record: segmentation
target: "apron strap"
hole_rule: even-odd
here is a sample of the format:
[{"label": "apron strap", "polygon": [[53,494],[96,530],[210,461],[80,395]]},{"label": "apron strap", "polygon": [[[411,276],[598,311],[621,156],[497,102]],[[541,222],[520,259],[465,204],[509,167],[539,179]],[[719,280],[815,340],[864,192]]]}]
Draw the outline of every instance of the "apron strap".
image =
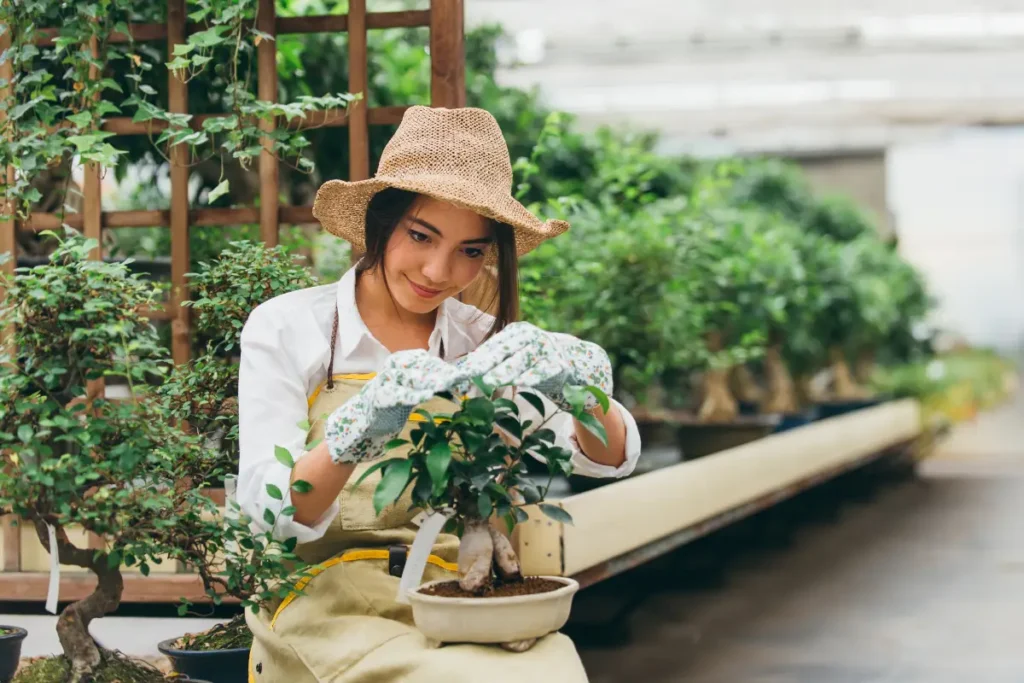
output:
[{"label": "apron strap", "polygon": [[339,314],[336,306],[335,306],[333,323],[330,341],[330,357],[326,384],[327,390],[332,390],[334,386],[334,365],[335,351],[339,322]]}]

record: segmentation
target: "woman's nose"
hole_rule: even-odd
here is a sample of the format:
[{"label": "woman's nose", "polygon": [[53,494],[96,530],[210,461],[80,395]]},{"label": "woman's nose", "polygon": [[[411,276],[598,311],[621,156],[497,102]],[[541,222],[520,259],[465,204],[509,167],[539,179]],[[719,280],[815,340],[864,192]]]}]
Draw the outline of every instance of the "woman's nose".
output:
[{"label": "woman's nose", "polygon": [[423,276],[429,280],[431,285],[441,285],[446,284],[449,278],[450,268],[448,256],[439,254],[428,259],[424,265],[422,272]]}]

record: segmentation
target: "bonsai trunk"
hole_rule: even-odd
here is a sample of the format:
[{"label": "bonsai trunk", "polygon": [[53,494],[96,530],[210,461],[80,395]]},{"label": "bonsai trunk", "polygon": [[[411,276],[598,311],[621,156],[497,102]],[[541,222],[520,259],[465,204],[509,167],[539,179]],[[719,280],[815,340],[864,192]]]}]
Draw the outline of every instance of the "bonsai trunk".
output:
[{"label": "bonsai trunk", "polygon": [[[93,619],[99,618],[117,609],[123,592],[123,579],[119,567],[108,568],[106,553],[101,553],[95,558],[93,550],[78,548],[69,541],[63,528],[57,527],[56,532],[58,557],[61,564],[71,564],[90,570],[97,576],[98,582],[95,590],[85,598],[66,607],[58,619],[56,629],[64,654],[71,665],[71,677],[68,683],[84,683],[90,680],[101,661],[99,648],[89,633],[89,625]],[[46,524],[38,517],[34,522],[38,537],[45,547],[49,547],[49,537]]]},{"label": "bonsai trunk", "polygon": [[833,375],[833,386],[835,398],[843,400],[857,399],[863,397],[864,393],[853,377],[844,353],[840,347],[832,347],[829,352]]},{"label": "bonsai trunk", "polygon": [[485,520],[474,518],[466,521],[459,548],[458,561],[460,587],[467,592],[478,592],[492,583],[492,569],[502,581],[508,582],[522,580],[518,558],[508,538]]},{"label": "bonsai trunk", "polygon": [[[710,368],[704,372],[703,381],[703,396],[701,405],[698,412],[698,419],[702,422],[728,422],[734,420],[738,414],[738,403],[731,393],[728,381],[729,369],[718,369]],[[714,353],[722,350],[723,344],[721,333],[713,332],[708,334],[706,342],[708,350]]]},{"label": "bonsai trunk", "polygon": [[874,373],[875,365],[875,353],[870,350],[866,350],[859,353],[856,361],[855,372],[856,380],[862,385],[868,385],[870,382]]},{"label": "bonsai trunk", "polygon": [[765,400],[765,392],[758,384],[753,374],[748,366],[742,364],[733,367],[730,376],[732,392],[739,400],[752,403],[759,404]]},{"label": "bonsai trunk", "polygon": [[781,344],[776,343],[768,347],[764,361],[768,387],[768,395],[762,406],[762,410],[767,413],[778,413],[791,414],[799,411],[799,405],[792,377],[782,355]]}]

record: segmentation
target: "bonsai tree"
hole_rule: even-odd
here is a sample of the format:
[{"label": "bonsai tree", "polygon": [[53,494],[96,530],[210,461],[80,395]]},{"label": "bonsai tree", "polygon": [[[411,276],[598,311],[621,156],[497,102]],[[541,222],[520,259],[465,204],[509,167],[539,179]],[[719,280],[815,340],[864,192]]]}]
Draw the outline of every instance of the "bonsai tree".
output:
[{"label": "bonsai tree", "polygon": [[[690,300],[690,285],[678,271],[680,236],[674,229],[674,216],[682,210],[684,203],[678,200],[659,200],[629,215],[615,207],[584,203],[561,215],[573,224],[571,237],[545,242],[525,258],[520,270],[523,316],[542,327],[594,341],[606,350],[612,362],[616,395],[627,406],[652,402],[655,382],[670,368],[691,364],[701,343],[699,323]],[[594,287],[595,281],[608,283],[608,287]]]},{"label": "bonsai tree", "polygon": [[[98,243],[75,236],[63,239],[51,234],[60,244],[47,264],[30,269],[20,268],[5,283],[8,288],[0,325],[10,325],[9,353],[0,364],[0,508],[31,524],[42,544],[56,554],[61,564],[78,566],[95,574],[98,585],[91,594],[65,607],[56,624],[64,656],[62,680],[87,681],[104,664],[119,661],[102,653],[88,632],[90,622],[118,608],[124,587],[122,566],[137,567],[144,574],[172,552],[173,538],[185,516],[202,507],[202,495],[196,488],[178,485],[173,464],[186,457],[204,462],[200,446],[168,422],[150,385],[166,375],[170,362],[140,309],[155,303],[154,287],[129,274],[125,264],[108,264],[87,259]],[[97,380],[124,380],[132,390],[134,401],[106,400]],[[99,548],[80,546],[68,533],[77,527],[102,540]]]},{"label": "bonsai tree", "polygon": [[201,262],[198,272],[188,274],[193,299],[185,304],[194,310],[193,320],[197,335],[205,344],[204,352],[188,364],[176,367],[160,390],[170,417],[185,425],[191,434],[203,437],[207,447],[218,454],[217,463],[220,476],[237,470],[238,456],[238,357],[241,331],[251,311],[266,300],[290,291],[316,285],[316,280],[307,269],[295,262],[283,246],[269,248],[259,242],[238,241],[230,243],[214,262]]},{"label": "bonsai tree", "polygon": [[[383,474],[372,499],[377,514],[397,500],[410,487],[414,507],[451,514],[445,529],[460,536],[459,586],[468,593],[482,594],[496,581],[504,583],[522,581],[518,558],[507,537],[490,524],[492,519],[502,522],[510,534],[516,525],[529,519],[523,506],[537,504],[542,512],[558,522],[571,523],[571,516],[560,507],[544,502],[554,476],[571,474],[571,452],[555,445],[555,433],[544,426],[552,415],[539,395],[520,389],[520,394],[540,412],[543,422],[535,425],[521,419],[516,403],[500,396],[501,387],[489,387],[480,379],[473,380],[481,395],[464,399],[452,415],[433,415],[423,409],[415,412],[425,418],[410,434],[411,442],[399,439],[389,442],[387,449],[412,447],[407,456],[385,459],[368,469],[354,486],[379,469]],[[604,442],[608,439],[600,422],[585,410],[585,394],[590,391],[605,411],[609,408],[608,398],[596,386],[579,389],[566,388],[571,413]],[[547,464],[548,481],[540,486],[528,476],[524,459],[537,456]]]}]

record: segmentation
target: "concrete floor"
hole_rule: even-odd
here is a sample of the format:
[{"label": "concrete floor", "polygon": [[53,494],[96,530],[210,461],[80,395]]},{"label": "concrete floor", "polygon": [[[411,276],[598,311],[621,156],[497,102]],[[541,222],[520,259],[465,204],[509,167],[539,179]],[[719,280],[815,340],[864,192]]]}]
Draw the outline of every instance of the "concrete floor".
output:
[{"label": "concrete floor", "polygon": [[608,647],[581,645],[581,653],[593,683],[629,681],[707,683],[1019,683],[1024,680],[1024,538],[1024,402],[1018,401],[957,430],[936,455],[922,466],[918,478],[880,487],[865,500],[844,502],[835,520],[799,526],[787,547],[747,554],[725,565],[723,586],[698,591],[684,581],[649,593],[628,617],[629,643]]},{"label": "concrete floor", "polygon": [[[725,562],[718,587],[700,588],[691,580],[663,580],[656,584],[625,577],[623,585],[641,586],[638,604],[625,619],[629,640],[616,645],[595,646],[593,638],[581,637],[579,649],[593,683],[673,682],[702,683],[1019,683],[1024,681],[1024,523],[1024,399],[958,429],[915,479],[873,488],[867,495],[847,496],[832,517],[816,508],[811,520],[790,529],[788,544],[739,554]],[[105,644],[134,655],[153,656],[157,640],[206,627],[214,621],[146,618],[106,618],[95,624],[92,631]],[[23,654],[31,656],[59,651],[52,625],[53,617],[0,615],[0,623],[29,626]]]}]

